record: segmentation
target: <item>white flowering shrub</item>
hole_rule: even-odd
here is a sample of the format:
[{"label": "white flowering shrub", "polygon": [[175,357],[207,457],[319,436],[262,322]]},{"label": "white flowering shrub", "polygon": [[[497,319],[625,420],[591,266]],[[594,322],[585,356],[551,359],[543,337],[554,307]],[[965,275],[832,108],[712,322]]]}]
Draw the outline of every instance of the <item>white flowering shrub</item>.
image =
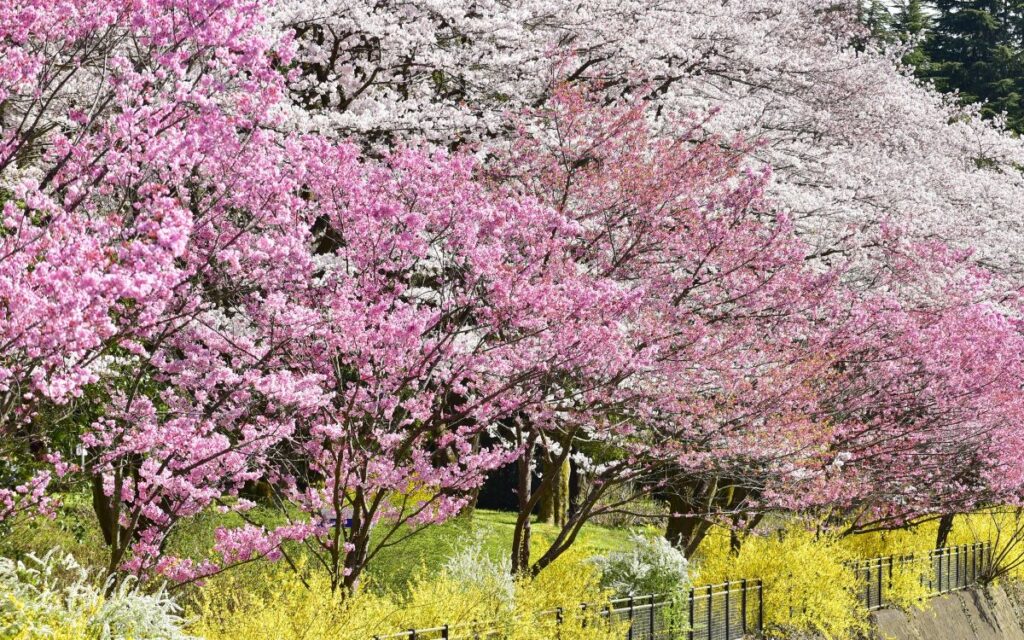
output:
[{"label": "white flowering shrub", "polygon": [[0,557],[0,637],[15,640],[42,638],[59,640],[194,640],[182,630],[184,620],[179,616],[180,608],[163,590],[150,594],[138,591],[134,582],[126,581],[107,598],[87,572],[69,555],[61,555],[51,551],[41,558],[30,554],[24,562]]},{"label": "white flowering shrub", "polygon": [[448,558],[444,568],[449,578],[474,590],[491,596],[509,610],[515,609],[516,585],[511,570],[511,560],[507,557],[495,558],[485,550],[483,537],[479,535]]},{"label": "white flowering shrub", "polygon": [[683,553],[674,547],[662,537],[634,534],[631,538],[632,547],[629,551],[617,552],[594,559],[602,574],[602,586],[611,589],[620,597],[656,594],[667,594],[681,591],[689,587],[688,563]]}]

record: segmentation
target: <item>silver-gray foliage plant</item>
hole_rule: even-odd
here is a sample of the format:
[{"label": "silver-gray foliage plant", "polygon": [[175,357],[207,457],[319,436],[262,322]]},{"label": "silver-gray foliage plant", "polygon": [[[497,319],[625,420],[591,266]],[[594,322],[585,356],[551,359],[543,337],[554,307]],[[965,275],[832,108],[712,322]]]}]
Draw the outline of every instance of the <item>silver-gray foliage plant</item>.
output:
[{"label": "silver-gray foliage plant", "polygon": [[602,574],[601,585],[612,590],[620,597],[660,594],[673,594],[688,588],[690,584],[689,566],[684,554],[659,535],[651,537],[637,534],[633,534],[630,538],[632,547],[629,551],[616,552],[594,559]]},{"label": "silver-gray foliage plant", "polygon": [[55,635],[56,627],[79,625],[86,639],[94,640],[199,640],[183,631],[184,621],[180,615],[181,609],[163,589],[150,593],[142,592],[134,581],[125,580],[108,596],[90,575],[72,556],[51,551],[41,557],[29,554],[23,562],[0,557],[0,637],[23,636],[44,638]]}]

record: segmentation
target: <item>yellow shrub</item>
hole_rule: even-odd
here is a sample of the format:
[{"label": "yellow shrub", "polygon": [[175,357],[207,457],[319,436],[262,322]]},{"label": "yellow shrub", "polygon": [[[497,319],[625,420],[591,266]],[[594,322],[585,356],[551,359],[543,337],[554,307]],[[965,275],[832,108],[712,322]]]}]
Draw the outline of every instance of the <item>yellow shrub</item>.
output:
[{"label": "yellow shrub", "polygon": [[[882,559],[882,574],[886,604],[905,610],[924,607],[930,594],[926,585],[932,578],[932,565],[926,560],[933,547],[937,531],[937,522],[931,521],[910,528],[887,531],[879,531],[842,537],[837,543],[853,557],[863,559]],[[872,581],[878,578],[873,568],[870,574]]]},{"label": "yellow shrub", "polygon": [[996,507],[971,514],[958,516],[954,521],[954,525],[949,540],[949,545],[968,545],[978,542],[989,542],[992,546],[992,559],[1000,576],[1018,580],[1024,580],[1024,513],[1013,507]]},{"label": "yellow shrub", "polygon": [[[613,628],[578,609],[581,602],[603,604],[609,596],[600,590],[595,568],[578,553],[570,552],[535,578],[516,581],[512,603],[502,596],[500,586],[491,589],[486,582],[471,585],[451,579],[445,571],[419,571],[405,595],[390,593],[377,594],[368,589],[344,600],[331,592],[325,577],[312,573],[306,577],[307,589],[299,576],[281,565],[269,568],[260,579],[264,582],[255,589],[228,573],[199,589],[191,615],[195,621],[190,631],[209,640],[360,640],[414,628],[423,629],[447,624],[457,627],[495,628],[508,640],[579,639],[621,638],[622,628]],[[556,626],[555,615],[537,616],[537,611],[547,611],[563,606],[563,623]]]},{"label": "yellow shrub", "polygon": [[90,622],[99,609],[98,605],[82,610],[71,612],[41,611],[9,593],[4,593],[0,598],[0,635],[7,640],[36,640],[41,637],[50,640],[79,640],[96,636],[90,632]]},{"label": "yellow shrub", "polygon": [[937,533],[937,522],[933,520],[904,529],[899,529],[887,531],[875,531],[867,533],[860,533],[843,537],[840,542],[841,546],[861,558],[872,558],[892,556],[899,556],[915,553],[927,552],[933,549]]},{"label": "yellow shrub", "polygon": [[761,537],[750,536],[744,543],[738,555],[730,553],[728,532],[720,529],[714,531],[704,543],[695,560],[697,572],[695,584],[705,585],[746,578],[761,578],[764,586],[764,622],[768,631],[780,634],[792,631],[817,633],[829,639],[847,639],[867,630],[867,614],[857,598],[861,584],[854,572],[844,563],[856,558],[841,547],[832,535],[818,535],[797,523],[774,535]]}]

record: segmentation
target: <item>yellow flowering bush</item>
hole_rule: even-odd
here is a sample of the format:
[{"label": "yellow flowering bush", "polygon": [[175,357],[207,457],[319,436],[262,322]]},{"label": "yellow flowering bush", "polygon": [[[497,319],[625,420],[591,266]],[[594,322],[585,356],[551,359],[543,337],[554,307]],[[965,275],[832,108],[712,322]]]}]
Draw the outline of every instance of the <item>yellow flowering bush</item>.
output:
[{"label": "yellow flowering bush", "polygon": [[795,522],[771,536],[748,536],[737,555],[730,551],[728,531],[716,528],[704,542],[694,561],[696,568],[695,585],[706,585],[747,578],[761,578],[764,586],[764,620],[766,628],[771,634],[782,635],[792,632],[816,633],[828,639],[845,640],[867,630],[867,615],[858,598],[861,582],[847,563],[857,558],[842,547],[831,534],[819,534]]},{"label": "yellow flowering bush", "polygon": [[[421,568],[409,585],[407,593],[377,592],[368,587],[345,599],[330,591],[326,577],[311,571],[294,572],[283,566],[270,566],[259,575],[260,585],[248,584],[257,574],[225,574],[205,584],[194,596],[192,632],[208,640],[359,640],[415,628],[420,629],[449,624],[454,629],[495,629],[508,640],[542,640],[546,638],[568,640],[619,638],[622,630],[579,610],[579,602],[595,603],[591,611],[599,611],[610,595],[600,588],[596,568],[579,553],[569,552],[536,578],[513,580],[511,599],[500,579],[467,580],[445,569],[430,571]],[[558,626],[554,615],[537,616],[537,612],[548,611],[563,606],[563,622]]]},{"label": "yellow flowering bush", "polygon": [[989,542],[992,547],[992,562],[995,577],[1016,580],[1024,580],[1024,510],[1016,507],[1002,506],[956,517],[949,541],[949,545],[967,545],[977,542]]}]

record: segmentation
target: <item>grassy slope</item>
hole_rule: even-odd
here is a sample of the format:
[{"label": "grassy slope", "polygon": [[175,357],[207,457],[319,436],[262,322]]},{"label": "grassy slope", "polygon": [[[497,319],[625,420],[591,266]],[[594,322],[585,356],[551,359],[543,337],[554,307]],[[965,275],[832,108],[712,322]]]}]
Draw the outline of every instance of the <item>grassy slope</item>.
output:
[{"label": "grassy slope", "polygon": [[[369,572],[371,579],[379,585],[395,588],[402,587],[417,569],[439,567],[458,548],[479,536],[484,550],[494,558],[502,558],[510,553],[515,517],[513,513],[478,510],[471,516],[460,517],[442,525],[429,527],[395,547],[382,552],[375,560]],[[576,544],[597,555],[629,548],[629,531],[625,529],[613,529],[588,524],[581,532]],[[556,527],[547,524],[535,523],[533,527],[534,552],[542,551],[546,543],[554,539],[557,533]]]},{"label": "grassy slope", "polygon": [[[416,571],[439,569],[453,552],[479,537],[484,551],[496,559],[507,556],[510,550],[515,514],[477,509],[471,516],[462,516],[446,523],[428,527],[380,553],[371,564],[368,575],[372,583],[382,588],[402,589]],[[84,496],[68,495],[55,519],[36,519],[28,523],[21,523],[0,539],[0,555],[16,557],[26,553],[42,554],[54,547],[73,554],[85,565],[98,569],[103,566],[105,560],[101,537],[93,519],[88,499]],[[242,520],[235,514],[220,514],[212,510],[188,522],[173,534],[170,546],[173,554],[199,559],[209,553],[214,541],[214,532],[218,527],[242,525]],[[629,530],[587,525],[582,531],[576,543],[596,555],[627,548],[629,544]],[[542,551],[558,532],[553,525],[533,524],[534,552]],[[269,524],[282,521],[280,514],[267,510],[259,510],[253,514],[257,520]]]}]

